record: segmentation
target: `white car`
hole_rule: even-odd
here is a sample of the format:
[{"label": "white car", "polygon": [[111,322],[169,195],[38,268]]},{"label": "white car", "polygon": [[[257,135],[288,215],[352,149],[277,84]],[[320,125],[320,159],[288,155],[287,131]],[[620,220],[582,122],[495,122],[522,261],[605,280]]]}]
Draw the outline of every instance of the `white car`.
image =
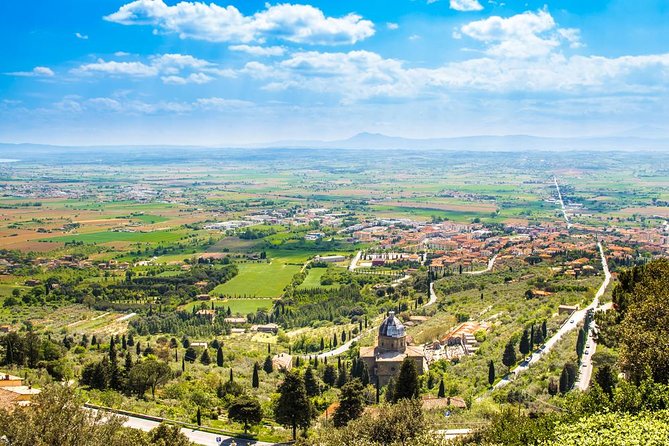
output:
[{"label": "white car", "polygon": [[569,323],[574,323],[575,320],[573,319],[569,321],[571,322]]}]

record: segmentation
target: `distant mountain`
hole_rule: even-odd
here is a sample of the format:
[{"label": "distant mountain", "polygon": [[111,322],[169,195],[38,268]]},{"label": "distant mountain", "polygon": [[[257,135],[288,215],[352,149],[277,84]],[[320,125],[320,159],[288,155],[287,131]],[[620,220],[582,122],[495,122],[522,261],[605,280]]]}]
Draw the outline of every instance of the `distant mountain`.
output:
[{"label": "distant mountain", "polygon": [[444,138],[416,139],[388,136],[383,134],[363,132],[345,140],[325,141],[284,141],[265,144],[256,144],[252,147],[283,148],[335,148],[358,149],[421,149],[446,150],[491,151],[557,150],[669,150],[669,138],[644,138],[631,136],[590,137],[586,138],[568,137],[561,138],[543,137],[524,135],[477,136]]}]

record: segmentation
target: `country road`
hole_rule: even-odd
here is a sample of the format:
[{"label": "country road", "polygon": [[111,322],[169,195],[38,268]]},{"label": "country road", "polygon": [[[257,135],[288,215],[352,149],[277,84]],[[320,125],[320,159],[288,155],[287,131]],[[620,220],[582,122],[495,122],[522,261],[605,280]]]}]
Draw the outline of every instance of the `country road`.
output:
[{"label": "country road", "polygon": [[357,253],[352,260],[348,269],[350,270],[348,271],[353,271],[357,268],[357,264],[359,261],[361,257],[362,253],[362,251],[358,251]]},{"label": "country road", "polygon": [[567,229],[570,229],[572,225],[568,217],[562,195],[557,180],[557,179],[554,175],[554,183],[557,190],[558,198],[560,203],[563,216],[567,224]]},{"label": "country road", "polygon": [[587,307],[581,310],[574,312],[553,336],[546,341],[543,349],[537,350],[530,355],[530,360],[521,362],[517,367],[512,370],[497,383],[494,385],[494,390],[505,386],[521,373],[527,370],[530,366],[538,361],[545,355],[550,352],[555,345],[560,341],[565,334],[574,329],[584,320],[588,310],[597,308],[599,304],[599,300],[606,290],[611,278],[603,248],[599,241],[597,244],[600,254],[603,269],[605,277],[591,304]]},{"label": "country road", "polygon": [[463,272],[463,274],[476,275],[484,274],[484,273],[492,271],[493,268],[498,255],[499,254],[495,254],[488,262],[487,267],[486,269],[477,271],[471,271]]}]

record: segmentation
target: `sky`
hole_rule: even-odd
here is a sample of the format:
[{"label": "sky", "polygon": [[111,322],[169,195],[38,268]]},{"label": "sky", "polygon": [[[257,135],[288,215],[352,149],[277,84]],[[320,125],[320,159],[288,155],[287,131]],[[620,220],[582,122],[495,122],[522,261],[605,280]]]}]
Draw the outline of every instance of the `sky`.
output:
[{"label": "sky", "polygon": [[294,3],[235,0],[208,2],[160,0],[1,0],[0,11],[0,141],[79,145],[152,144],[232,145],[278,141],[344,139],[362,131],[414,138],[523,134],[566,137],[605,136],[669,137],[669,1],[663,0],[529,0],[329,0]]}]

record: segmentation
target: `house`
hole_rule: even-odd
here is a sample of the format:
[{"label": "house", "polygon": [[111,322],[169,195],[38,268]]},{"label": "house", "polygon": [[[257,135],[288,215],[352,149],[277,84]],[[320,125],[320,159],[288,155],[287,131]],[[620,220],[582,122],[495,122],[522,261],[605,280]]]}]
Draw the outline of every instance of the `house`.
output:
[{"label": "house", "polygon": [[0,373],[0,409],[10,409],[14,407],[28,405],[36,394],[40,393],[40,389],[35,389],[30,386],[23,385],[23,378],[6,374]]},{"label": "house", "polygon": [[239,325],[247,323],[247,319],[243,317],[227,317],[223,320],[227,323],[233,325]]},{"label": "house", "polygon": [[572,305],[574,306],[566,305],[560,305],[558,309],[558,313],[559,315],[566,314],[571,314],[578,310],[579,309],[579,305]]},{"label": "house", "polygon": [[292,369],[292,356],[286,353],[282,353],[273,356],[272,361],[273,365],[276,369],[288,371]]},{"label": "house", "polygon": [[251,330],[263,333],[267,333],[276,334],[278,333],[279,326],[277,324],[273,323],[269,323],[269,324],[260,325],[256,325],[251,327]]},{"label": "house", "polygon": [[196,296],[196,299],[202,301],[209,301],[211,298],[212,297],[208,294],[200,294]]},{"label": "house", "polygon": [[216,317],[216,310],[206,309],[201,309],[196,312],[196,315],[208,318],[213,323]]},{"label": "house", "polygon": [[346,258],[345,256],[337,255],[333,255],[331,256],[317,256],[314,258],[314,262],[335,263],[344,261]]}]

